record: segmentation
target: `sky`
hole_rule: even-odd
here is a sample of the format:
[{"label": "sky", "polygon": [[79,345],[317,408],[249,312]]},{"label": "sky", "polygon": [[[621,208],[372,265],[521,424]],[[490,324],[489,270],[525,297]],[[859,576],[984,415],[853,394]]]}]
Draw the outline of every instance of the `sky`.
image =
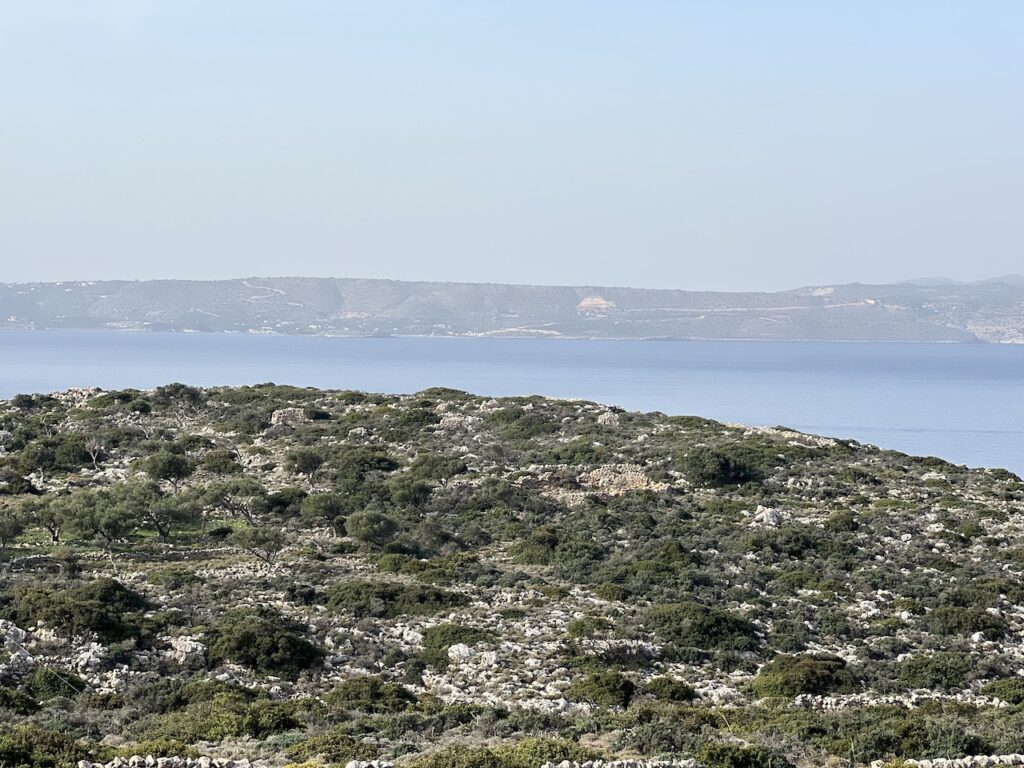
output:
[{"label": "sky", "polygon": [[241,277],[291,275],[769,291],[811,284],[890,281],[938,275],[974,280],[1024,270],[1024,5],[1016,0],[803,0],[293,0],[0,0],[0,281]]}]

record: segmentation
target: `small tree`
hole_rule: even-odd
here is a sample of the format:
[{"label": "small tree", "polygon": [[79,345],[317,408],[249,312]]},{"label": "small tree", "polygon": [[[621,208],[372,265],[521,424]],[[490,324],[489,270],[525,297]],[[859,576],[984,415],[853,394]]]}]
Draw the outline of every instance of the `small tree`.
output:
[{"label": "small tree", "polygon": [[144,470],[154,480],[169,482],[176,494],[180,482],[193,474],[195,470],[195,465],[186,456],[165,450],[152,455],[145,461]]},{"label": "small tree", "polygon": [[22,502],[21,511],[24,519],[29,520],[33,524],[46,530],[50,536],[51,543],[59,545],[61,532],[66,520],[66,516],[63,505],[64,497],[51,498],[38,499],[32,498]]},{"label": "small tree", "polygon": [[172,497],[166,496],[155,483],[137,483],[118,488],[115,492],[116,503],[123,507],[126,513],[137,515],[141,524],[156,531],[160,539],[168,539],[174,528],[195,523],[200,517],[199,507],[189,500],[178,496]]},{"label": "small tree", "polygon": [[106,452],[105,444],[96,436],[91,436],[86,441],[84,445],[85,450],[90,459],[94,470],[99,470],[99,460],[105,456]]},{"label": "small tree", "polygon": [[128,504],[122,504],[107,491],[87,490],[72,494],[68,499],[65,509],[69,522],[82,537],[98,541],[116,573],[116,565],[113,554],[113,547],[116,542],[131,533],[141,522],[139,514]]},{"label": "small tree", "polygon": [[167,410],[172,415],[179,427],[183,427],[187,423],[188,419],[198,413],[203,405],[205,397],[203,391],[197,388],[180,383],[173,383],[169,385],[158,387],[153,396],[154,403],[160,408]]},{"label": "small tree", "polygon": [[0,506],[0,555],[2,555],[9,545],[23,533],[25,528],[24,520],[17,508],[12,504],[4,504]]},{"label": "small tree", "polygon": [[351,511],[344,495],[333,493],[317,493],[307,496],[301,503],[301,517],[308,523],[313,524],[325,522],[334,528],[336,534],[344,525],[345,519]]},{"label": "small tree", "polygon": [[252,526],[258,525],[261,517],[267,511],[268,497],[261,484],[253,478],[243,477],[210,486],[203,495],[202,500],[205,505],[211,508],[225,510],[230,514],[242,519]]},{"label": "small tree", "polygon": [[264,526],[256,526],[242,529],[234,532],[232,539],[235,544],[269,566],[273,565],[277,557],[287,544],[287,538],[281,530]]},{"label": "small tree", "polygon": [[39,473],[41,482],[45,482],[47,473],[55,468],[57,463],[55,451],[43,442],[33,442],[26,446],[19,455],[19,463],[22,470],[25,474]]},{"label": "small tree", "polygon": [[316,474],[325,463],[325,459],[322,454],[311,448],[299,448],[289,453],[285,464],[289,470],[295,473],[306,477],[311,489]]},{"label": "small tree", "polygon": [[86,449],[86,439],[80,434],[62,434],[53,441],[54,458],[56,468],[68,472],[78,471],[89,463],[89,455]]},{"label": "small tree", "polygon": [[365,542],[381,546],[389,540],[399,529],[398,523],[392,518],[382,513],[371,510],[363,510],[350,515],[345,522],[346,533],[351,536]]},{"label": "small tree", "polygon": [[466,463],[460,459],[450,458],[438,453],[430,452],[424,452],[417,455],[409,469],[409,473],[417,479],[438,482],[443,488],[451,478],[469,471]]}]

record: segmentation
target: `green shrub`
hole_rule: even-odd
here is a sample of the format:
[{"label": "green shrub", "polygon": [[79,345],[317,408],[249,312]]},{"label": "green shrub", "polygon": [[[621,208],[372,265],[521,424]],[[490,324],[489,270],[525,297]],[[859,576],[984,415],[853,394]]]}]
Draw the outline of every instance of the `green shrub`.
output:
[{"label": "green shrub", "polygon": [[347,679],[325,696],[326,703],[333,709],[341,711],[357,711],[377,714],[399,712],[416,703],[416,697],[403,686],[396,683],[386,682],[375,676],[361,676]]},{"label": "green shrub", "polygon": [[285,753],[289,760],[305,761],[315,759],[343,765],[352,760],[370,761],[379,757],[379,749],[374,745],[339,729],[332,732],[312,736],[296,743],[286,749]]},{"label": "green shrub", "polygon": [[382,546],[390,540],[399,529],[398,523],[388,515],[372,510],[361,510],[348,516],[345,522],[345,530],[348,535],[361,541],[378,546]]},{"label": "green shrub", "polygon": [[70,698],[86,691],[87,687],[86,683],[75,675],[65,670],[57,670],[50,667],[39,667],[31,678],[29,685],[33,695],[38,700],[44,702],[57,697],[66,697]]},{"label": "green shrub", "polygon": [[577,619],[569,623],[566,628],[566,634],[569,638],[578,639],[593,636],[593,635],[609,629],[612,625],[611,621],[605,617],[597,616],[589,616]]},{"label": "green shrub", "polygon": [[177,444],[187,452],[195,452],[214,448],[214,442],[208,437],[204,435],[193,434],[189,434],[178,439]]},{"label": "green shrub", "polygon": [[23,716],[33,714],[41,707],[37,701],[18,690],[12,688],[0,687],[0,710],[7,710]]},{"label": "green shrub", "polygon": [[981,608],[944,605],[936,608],[927,614],[924,620],[924,624],[930,632],[945,635],[970,635],[976,632],[983,632],[987,640],[1001,639],[1008,632],[1008,625],[1003,619]]},{"label": "green shrub", "polygon": [[448,747],[417,759],[410,764],[408,768],[511,768],[501,758],[495,750],[487,748]]},{"label": "green shrub", "polygon": [[579,763],[599,759],[602,755],[570,740],[533,737],[500,747],[496,751],[507,768],[537,768],[547,762],[558,763],[566,760]]},{"label": "green shrub", "polygon": [[448,650],[451,646],[458,644],[471,645],[493,639],[493,635],[487,631],[452,623],[445,623],[427,629],[423,634],[423,650],[420,657],[424,662],[433,666],[438,669],[446,669],[449,663]]},{"label": "green shrub", "polygon": [[985,695],[995,697],[1012,705],[1017,705],[1024,704],[1024,679],[1018,678],[1009,678],[991,682],[985,685],[980,691]]},{"label": "green shrub", "polygon": [[306,476],[311,482],[326,460],[323,454],[314,449],[308,448],[299,448],[290,452],[286,457],[286,466],[290,471],[300,475]]},{"label": "green shrub", "polygon": [[302,504],[308,494],[303,490],[295,487],[286,487],[267,496],[265,501],[266,511],[270,514],[284,520],[293,518],[301,513]]},{"label": "green shrub", "polygon": [[645,622],[667,641],[678,645],[709,649],[747,651],[756,649],[759,644],[755,627],[752,623],[725,610],[709,607],[693,602],[658,604],[647,611]]},{"label": "green shrub", "polygon": [[307,705],[300,701],[272,701],[266,698],[256,697],[244,690],[215,686],[203,692],[212,693],[210,698],[196,698],[185,707],[142,721],[134,727],[148,741],[174,741],[191,744],[201,741],[217,741],[229,738],[243,737],[262,738],[300,727],[299,709]]},{"label": "green shrub", "polygon": [[528,409],[517,406],[509,406],[493,412],[488,415],[485,420],[488,426],[495,428],[504,439],[513,441],[518,440],[528,440],[539,436],[556,432],[560,429],[560,422],[532,409]]},{"label": "green shrub", "polygon": [[762,474],[754,467],[723,451],[705,447],[696,447],[678,462],[678,468],[693,485],[700,487],[720,487],[758,481]]},{"label": "green shrub", "polygon": [[840,658],[828,655],[806,654],[802,655],[779,655],[760,669],[752,685],[758,697],[792,697],[803,694],[812,694],[821,695],[833,692],[851,690],[856,682],[854,677],[846,667],[846,663]]},{"label": "green shrub", "polygon": [[244,468],[239,464],[237,455],[234,451],[223,449],[211,451],[205,455],[200,465],[202,469],[213,474],[224,475],[242,474]]},{"label": "green shrub", "polygon": [[240,608],[229,611],[222,619],[214,631],[214,638],[209,647],[209,659],[215,663],[224,660],[229,660],[259,671],[277,674],[294,680],[302,671],[319,666],[325,655],[322,649],[305,639],[305,626],[269,609],[256,609]]},{"label": "green shrub", "polygon": [[328,591],[327,602],[329,607],[338,612],[353,613],[356,617],[393,618],[404,615],[417,616],[431,615],[465,605],[468,601],[464,595],[431,586],[416,584],[410,585],[392,582],[355,580],[337,584]]},{"label": "green shrub", "polygon": [[825,530],[834,533],[847,533],[856,531],[859,527],[859,522],[854,514],[848,510],[840,510],[830,515],[824,522],[823,526]]},{"label": "green shrub", "polygon": [[158,738],[135,743],[131,746],[119,748],[116,752],[115,757],[130,758],[137,755],[152,755],[156,757],[170,757],[197,758],[201,756],[200,752],[195,748],[179,740],[166,738]]},{"label": "green shrub", "polygon": [[493,748],[449,747],[417,759],[410,764],[410,768],[536,768],[547,762],[559,763],[564,760],[582,762],[599,758],[599,754],[584,748],[577,743],[562,739],[529,738],[518,742]]},{"label": "green shrub", "polygon": [[687,703],[697,698],[696,691],[685,682],[666,676],[652,678],[643,688],[643,692],[652,696],[659,700],[677,703]]},{"label": "green shrub", "polygon": [[8,729],[4,727],[0,732],[0,766],[10,766],[14,768],[65,768],[76,765],[78,761],[95,757],[83,746],[66,734],[31,725]]},{"label": "green shrub", "polygon": [[749,746],[743,746],[735,744],[710,744],[702,748],[698,755],[698,760],[708,768],[793,768],[792,764],[784,758],[761,747]]},{"label": "green shrub", "polygon": [[899,675],[900,680],[911,688],[932,689],[941,689],[947,691],[962,689],[966,686],[968,676],[973,667],[970,657],[965,654],[954,652],[941,652],[931,655],[916,655],[900,664]]},{"label": "green shrub", "polygon": [[25,627],[41,621],[64,634],[82,635],[94,632],[103,643],[117,642],[139,635],[142,612],[149,606],[142,595],[110,578],[102,578],[80,586],[54,591],[43,588],[31,588],[15,593],[13,602],[15,621]]},{"label": "green shrub", "polygon": [[632,699],[635,691],[635,686],[630,680],[620,673],[612,671],[594,672],[584,678],[574,680],[565,693],[567,699],[571,701],[591,703],[600,706],[627,707]]},{"label": "green shrub", "polygon": [[170,567],[162,570],[151,571],[147,576],[147,583],[162,586],[169,590],[175,591],[204,582],[203,580],[192,571],[182,567]]},{"label": "green shrub", "polygon": [[621,585],[609,582],[604,582],[596,585],[593,589],[594,595],[603,600],[611,602],[620,602],[626,600],[629,594],[627,589]]},{"label": "green shrub", "polygon": [[528,536],[514,546],[511,551],[518,562],[534,565],[555,565],[564,571],[574,572],[570,569],[581,567],[585,568],[602,559],[606,554],[603,548],[593,542],[590,537],[580,535],[578,531],[555,526],[540,526],[531,531]]}]

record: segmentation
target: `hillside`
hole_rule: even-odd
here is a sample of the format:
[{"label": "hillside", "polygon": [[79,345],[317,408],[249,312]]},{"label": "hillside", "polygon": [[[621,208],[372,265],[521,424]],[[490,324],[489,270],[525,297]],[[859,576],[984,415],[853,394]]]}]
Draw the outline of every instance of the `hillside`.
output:
[{"label": "hillside", "polygon": [[730,293],[590,287],[564,287],[316,278],[278,278],[212,281],[91,282],[0,284],[0,328],[108,328],[137,330],[263,332],[293,334],[374,335],[539,336],[544,337],[811,340],[1024,342],[1024,281],[1010,276],[993,281],[964,283],[823,286],[772,293]]},{"label": "hillside", "polygon": [[148,392],[79,390],[0,402],[0,745],[0,766],[63,766],[137,755],[247,761],[263,766],[343,764],[379,758],[421,768],[536,768],[548,761],[651,757],[692,759],[709,768],[866,765],[875,760],[1024,753],[1024,482],[1007,471],[972,469],[780,428],[757,429],[542,397],[491,400],[440,388],[406,397],[268,386],[199,390],[177,384]]}]

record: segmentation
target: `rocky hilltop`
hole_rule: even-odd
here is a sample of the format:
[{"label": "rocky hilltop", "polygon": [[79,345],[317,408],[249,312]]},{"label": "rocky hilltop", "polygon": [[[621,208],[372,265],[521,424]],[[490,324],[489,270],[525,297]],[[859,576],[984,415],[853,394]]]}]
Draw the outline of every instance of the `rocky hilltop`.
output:
[{"label": "rocky hilltop", "polygon": [[147,765],[400,765],[415,768],[538,768],[542,765],[701,765],[707,768],[897,765],[1017,765],[1024,743],[1024,482],[1005,470],[967,468],[832,438],[535,397],[493,400],[441,388],[401,397],[267,385],[203,390],[176,384],[150,391],[78,390],[0,403],[0,766]]},{"label": "rocky hilltop", "polygon": [[532,336],[544,337],[908,341],[976,341],[1024,343],[1024,278],[1010,276],[980,283],[965,283],[821,286],[774,293],[731,293],[596,287],[557,287],[345,279],[279,278],[212,281],[91,282],[0,284],[0,328],[107,328],[141,330],[247,332],[349,335]]}]

